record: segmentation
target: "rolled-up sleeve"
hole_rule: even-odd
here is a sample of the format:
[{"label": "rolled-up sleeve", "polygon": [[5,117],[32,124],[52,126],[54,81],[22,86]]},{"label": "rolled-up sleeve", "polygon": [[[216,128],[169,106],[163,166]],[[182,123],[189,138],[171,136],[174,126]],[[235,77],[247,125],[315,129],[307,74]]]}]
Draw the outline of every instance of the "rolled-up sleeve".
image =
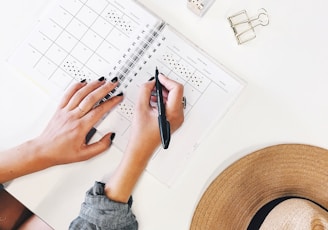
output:
[{"label": "rolled-up sleeve", "polygon": [[93,187],[87,191],[86,195],[85,200],[82,204],[81,209],[79,215],[70,225],[69,229],[74,230],[87,230],[85,229],[91,230],[95,229],[108,230],[120,229],[121,230],[134,230],[138,229],[138,224],[135,216],[132,212],[131,208],[132,204],[132,196],[127,203],[121,203],[110,200],[105,194],[104,188],[104,184],[100,182],[95,182]]}]

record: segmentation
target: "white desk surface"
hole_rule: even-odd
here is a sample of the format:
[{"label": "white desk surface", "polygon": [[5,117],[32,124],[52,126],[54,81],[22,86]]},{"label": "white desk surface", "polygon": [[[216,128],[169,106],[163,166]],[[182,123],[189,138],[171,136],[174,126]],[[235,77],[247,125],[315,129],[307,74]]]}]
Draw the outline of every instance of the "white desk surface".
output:
[{"label": "white desk surface", "polygon": [[[134,193],[134,209],[140,224],[140,229],[188,229],[194,208],[202,192],[210,179],[240,157],[265,146],[283,143],[303,143],[328,148],[328,67],[328,36],[327,29],[328,15],[326,11],[328,2],[324,0],[309,1],[299,0],[282,1],[254,0],[217,0],[203,18],[196,16],[187,9],[186,4],[187,0],[171,0],[161,1],[141,0],[148,8],[154,11],[188,38],[246,81],[247,86],[235,104],[199,147],[182,175],[172,188],[165,187],[146,172],[141,179]],[[4,61],[30,30],[34,20],[50,0],[13,0],[2,3],[0,9],[1,37],[0,35],[1,75],[0,93],[1,119],[0,149],[10,147],[36,135],[41,131],[53,110],[47,98],[28,81],[12,72]],[[15,180],[8,186],[8,190],[56,229],[67,229],[69,223],[77,215],[86,190],[101,174],[114,168],[120,157],[115,151],[110,151],[88,162],[56,167]],[[238,46],[226,17],[243,9],[248,10],[250,15],[255,15],[258,9],[263,7],[269,12],[270,24],[266,27],[257,27],[257,39]],[[93,172],[93,164],[103,165],[103,172]]]}]

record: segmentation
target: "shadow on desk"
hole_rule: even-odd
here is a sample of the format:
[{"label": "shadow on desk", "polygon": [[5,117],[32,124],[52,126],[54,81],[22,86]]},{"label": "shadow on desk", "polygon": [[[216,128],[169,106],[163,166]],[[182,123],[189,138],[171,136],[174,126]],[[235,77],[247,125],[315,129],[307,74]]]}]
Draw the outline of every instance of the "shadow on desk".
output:
[{"label": "shadow on desk", "polygon": [[21,230],[28,229],[34,229],[51,230],[52,228],[32,212],[19,201],[4,189],[0,186],[0,230],[13,230],[17,229]]}]

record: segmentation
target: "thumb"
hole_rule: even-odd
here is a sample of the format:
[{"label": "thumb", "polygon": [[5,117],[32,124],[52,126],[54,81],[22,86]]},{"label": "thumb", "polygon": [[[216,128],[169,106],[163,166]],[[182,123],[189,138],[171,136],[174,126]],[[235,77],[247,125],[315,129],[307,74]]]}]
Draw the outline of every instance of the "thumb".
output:
[{"label": "thumb", "polygon": [[105,135],[100,139],[100,140],[94,143],[87,145],[85,149],[82,152],[81,157],[82,159],[80,160],[86,160],[98,155],[108,149],[111,145],[114,139],[115,135],[115,133],[109,133]]}]

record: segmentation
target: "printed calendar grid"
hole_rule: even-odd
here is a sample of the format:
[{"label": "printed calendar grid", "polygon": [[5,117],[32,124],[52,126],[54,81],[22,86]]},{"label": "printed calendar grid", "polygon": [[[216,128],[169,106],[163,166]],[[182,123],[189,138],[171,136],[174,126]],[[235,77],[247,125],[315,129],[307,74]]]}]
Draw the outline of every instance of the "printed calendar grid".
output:
[{"label": "printed calendar grid", "polygon": [[[51,18],[49,19],[55,26],[61,30],[54,40],[46,34],[41,31],[38,32],[50,42],[47,49],[41,50],[30,44],[29,44],[33,49],[38,51],[41,55],[40,59],[35,63],[34,68],[38,68],[45,71],[43,73],[48,76],[49,81],[56,73],[61,72],[63,76],[67,76],[67,80],[59,79],[57,81],[63,88],[64,91],[73,80],[80,80],[84,79],[91,80],[106,74],[109,70],[108,66],[114,65],[107,60],[109,57],[104,58],[101,54],[103,49],[98,50],[105,44],[107,44],[115,50],[118,51],[117,47],[107,39],[115,29],[125,36],[130,39],[127,33],[120,28],[123,27],[122,18],[129,17],[121,12],[119,16],[114,17],[114,24],[103,17],[104,13],[109,6],[114,8],[117,11],[120,11],[115,6],[106,1],[106,6],[103,7],[100,12],[96,12],[83,2],[74,15],[72,13],[60,6],[65,15],[70,15],[70,21],[61,24],[67,24],[63,27]],[[90,12],[92,12],[97,15],[90,25],[86,24],[78,18],[78,14],[85,8]],[[111,30],[106,34],[100,34],[92,27],[101,20],[111,24]],[[92,33],[101,40],[96,47],[92,47],[83,40],[87,35],[88,33]],[[74,22],[85,28],[85,32],[78,37],[70,31],[68,29]],[[122,59],[128,55],[125,52],[122,56],[120,51],[116,56],[112,54],[111,62],[115,59],[117,62],[114,67],[123,63]],[[78,46],[84,48],[84,52],[89,52],[89,55],[81,55],[77,58],[74,54]],[[131,33],[132,29],[131,23],[134,23],[135,27],[140,25],[131,18],[130,19],[128,28]],[[59,40],[64,33],[67,36],[65,48],[65,42]],[[96,57],[97,61],[93,66],[90,61],[91,59]],[[103,65],[102,72],[97,71],[98,67]],[[54,48],[58,50],[57,54],[52,53]],[[69,40],[74,40],[73,44],[69,45]],[[63,60],[53,60],[54,56]],[[131,52],[131,48],[129,48],[125,51]],[[64,53],[58,56],[58,52]],[[84,57],[88,57],[83,60],[80,60]],[[111,50],[111,54],[116,53]],[[39,67],[43,64],[45,67]],[[115,13],[111,12],[111,16]],[[121,22],[121,26],[117,24]]]}]

